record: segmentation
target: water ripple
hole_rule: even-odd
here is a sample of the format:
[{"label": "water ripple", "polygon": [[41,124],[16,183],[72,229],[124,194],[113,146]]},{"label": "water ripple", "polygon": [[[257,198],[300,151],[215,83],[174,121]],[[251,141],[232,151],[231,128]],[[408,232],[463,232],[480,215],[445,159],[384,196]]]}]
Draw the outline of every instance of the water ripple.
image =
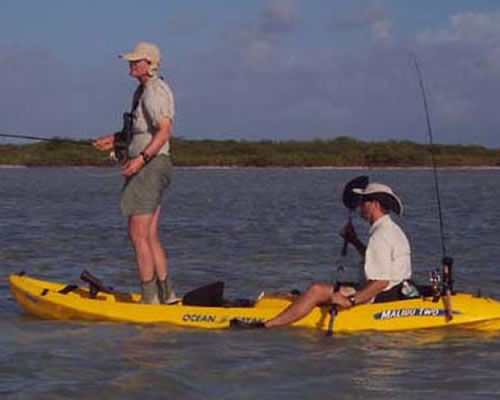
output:
[{"label": "water ripple", "polygon": [[[319,398],[420,399],[429,395],[457,400],[495,398],[500,390],[498,375],[500,335],[451,329],[385,334],[338,335],[327,339],[322,332],[292,328],[258,332],[206,331],[161,325],[143,326],[124,324],[42,321],[24,315],[8,293],[7,275],[22,270],[39,277],[71,283],[77,282],[80,270],[87,269],[120,290],[138,290],[132,253],[125,234],[126,224],[118,212],[119,176],[98,176],[69,168],[0,170],[2,209],[0,248],[0,317],[3,321],[0,336],[0,398],[5,399],[162,399],[292,399]],[[337,234],[349,215],[339,201],[345,181],[361,173],[394,186],[404,199],[406,214],[400,222],[409,234],[413,247],[415,276],[423,280],[430,269],[438,268],[441,256],[440,234],[430,171],[422,170],[371,170],[367,171],[278,169],[179,169],[165,202],[161,235],[167,246],[174,284],[179,294],[214,280],[225,280],[227,297],[253,297],[263,290],[303,289],[314,280],[332,281],[336,274],[342,242]],[[455,259],[458,288],[500,296],[500,281],[498,277],[500,210],[497,206],[500,171],[449,171],[440,171],[447,249]],[[348,274],[356,276],[358,261],[350,250]],[[354,222],[360,233],[367,229],[356,217]]]}]

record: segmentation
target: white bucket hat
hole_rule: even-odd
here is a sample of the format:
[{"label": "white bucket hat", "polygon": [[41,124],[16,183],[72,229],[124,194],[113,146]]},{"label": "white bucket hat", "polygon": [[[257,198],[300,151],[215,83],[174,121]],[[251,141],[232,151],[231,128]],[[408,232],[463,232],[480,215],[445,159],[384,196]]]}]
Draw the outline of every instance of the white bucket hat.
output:
[{"label": "white bucket hat", "polygon": [[359,194],[363,196],[369,196],[382,203],[384,207],[394,212],[400,216],[403,214],[403,205],[401,201],[397,195],[393,191],[389,186],[376,182],[372,182],[367,185],[364,189],[360,188],[354,188],[352,192]]}]

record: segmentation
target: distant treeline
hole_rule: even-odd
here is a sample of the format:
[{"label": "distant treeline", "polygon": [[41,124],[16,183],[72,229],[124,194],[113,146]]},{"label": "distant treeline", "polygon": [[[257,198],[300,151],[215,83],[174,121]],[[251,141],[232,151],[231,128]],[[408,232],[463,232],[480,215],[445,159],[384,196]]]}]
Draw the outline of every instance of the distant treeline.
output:
[{"label": "distant treeline", "polygon": [[[432,146],[406,141],[396,141],[374,142],[362,141],[344,136],[329,140],[289,141],[203,140],[189,140],[182,138],[174,138],[171,143],[173,163],[177,166],[266,167],[432,167],[431,154],[439,167],[482,166],[500,166],[500,149],[493,149],[472,145],[448,145],[436,144]],[[17,145],[9,144],[0,144],[0,165],[51,166],[107,166],[112,165],[107,155],[94,149],[85,142],[75,143],[59,139],[59,141]]]}]

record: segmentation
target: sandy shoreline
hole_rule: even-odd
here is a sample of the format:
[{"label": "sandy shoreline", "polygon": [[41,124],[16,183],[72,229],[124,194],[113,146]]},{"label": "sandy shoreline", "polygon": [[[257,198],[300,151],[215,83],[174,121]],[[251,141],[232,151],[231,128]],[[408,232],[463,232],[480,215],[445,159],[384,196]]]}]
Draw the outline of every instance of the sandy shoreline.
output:
[{"label": "sandy shoreline", "polygon": [[[430,170],[434,167],[426,166],[398,167],[397,166],[377,167],[353,166],[345,167],[325,166],[311,167],[291,166],[293,167],[277,166],[262,167],[252,166],[174,166],[175,169],[214,169],[218,170],[231,169],[259,169],[263,170],[268,169],[296,169],[319,170],[371,170],[375,169],[398,170]],[[15,169],[38,168],[114,168],[114,166],[37,166],[15,165],[0,165],[0,169]],[[500,170],[500,166],[438,166],[437,170]]]}]

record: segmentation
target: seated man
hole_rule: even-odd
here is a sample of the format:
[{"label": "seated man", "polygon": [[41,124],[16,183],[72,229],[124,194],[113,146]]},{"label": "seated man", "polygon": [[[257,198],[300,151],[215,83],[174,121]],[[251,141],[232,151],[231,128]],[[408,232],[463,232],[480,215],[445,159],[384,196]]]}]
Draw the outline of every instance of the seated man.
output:
[{"label": "seated man", "polygon": [[402,216],[402,203],[390,187],[379,183],[369,183],[365,189],[353,189],[354,192],[360,195],[360,214],[370,225],[367,247],[359,240],[353,226],[349,224],[344,228],[342,236],[350,243],[365,257],[364,268],[366,283],[358,292],[342,290],[335,291],[333,284],[323,283],[313,283],[308,290],[279,315],[263,323],[249,323],[236,319],[231,320],[230,326],[236,328],[271,328],[290,324],[304,317],[316,306],[327,303],[332,303],[344,308],[349,308],[359,304],[372,302],[377,296],[397,287],[405,280],[410,279],[411,275],[411,258],[409,241],[399,226],[393,222],[389,214],[390,210]]}]

